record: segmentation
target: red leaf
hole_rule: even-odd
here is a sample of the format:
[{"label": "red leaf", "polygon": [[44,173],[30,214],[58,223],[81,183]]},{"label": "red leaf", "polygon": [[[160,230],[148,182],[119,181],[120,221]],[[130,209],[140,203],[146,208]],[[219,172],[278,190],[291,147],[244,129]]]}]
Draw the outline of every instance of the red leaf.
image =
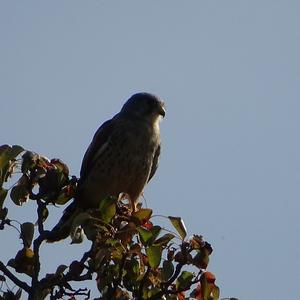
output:
[{"label": "red leaf", "polygon": [[152,229],[153,225],[153,223],[151,221],[147,220],[144,221],[143,219],[144,222],[142,224],[143,227],[149,230]]},{"label": "red leaf", "polygon": [[204,275],[208,283],[213,284],[214,284],[216,279],[214,274],[210,272],[205,272]]}]

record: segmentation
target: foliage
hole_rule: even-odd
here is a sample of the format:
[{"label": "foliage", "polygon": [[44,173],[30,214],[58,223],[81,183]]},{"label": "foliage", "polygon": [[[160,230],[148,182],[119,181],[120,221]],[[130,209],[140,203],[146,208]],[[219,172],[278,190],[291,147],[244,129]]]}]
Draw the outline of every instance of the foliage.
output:
[{"label": "foliage", "polygon": [[[132,214],[126,201],[118,202],[111,197],[102,200],[98,209],[88,210],[77,215],[73,222],[71,236],[73,243],[81,243],[84,237],[91,241],[91,247],[82,257],[68,265],[57,266],[56,271],[41,278],[40,246],[47,247],[46,240],[50,233],[44,227],[44,223],[49,215],[48,206],[65,204],[72,199],[76,191],[77,177],[70,177],[68,167],[59,159],[50,160],[33,152],[24,150],[21,146],[2,145],[0,149],[0,230],[4,230],[9,226],[15,226],[9,216],[8,208],[4,205],[8,194],[15,205],[22,206],[30,199],[36,202],[38,220],[36,225],[27,221],[20,225],[19,231],[23,246],[7,264],[0,262],[0,299],[20,299],[26,292],[31,300],[50,298],[51,299],[90,299],[90,291],[85,288],[74,290],[71,285],[73,281],[80,281],[84,283],[96,276],[96,282],[99,293],[99,299],[143,299],[147,300],[162,299],[170,300],[181,299],[215,300],[219,298],[219,290],[215,283],[215,276],[207,270],[212,247],[199,234],[188,238],[183,219],[176,217],[168,216],[174,232],[153,223],[152,209],[142,208]],[[8,182],[12,180],[13,175],[18,177],[12,188],[6,188]],[[9,280],[20,288],[16,291],[9,288]],[[28,280],[20,281],[18,273],[25,274]]]}]

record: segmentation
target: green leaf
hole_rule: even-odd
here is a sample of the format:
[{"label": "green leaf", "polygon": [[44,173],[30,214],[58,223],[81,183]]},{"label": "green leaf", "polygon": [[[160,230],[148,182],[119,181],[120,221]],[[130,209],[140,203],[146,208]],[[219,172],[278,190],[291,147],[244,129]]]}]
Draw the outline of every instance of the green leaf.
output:
[{"label": "green leaf", "polygon": [[146,253],[148,257],[150,267],[154,269],[156,269],[159,265],[161,260],[162,252],[162,248],[158,246],[152,246],[146,249]]},{"label": "green leaf", "polygon": [[113,197],[106,197],[101,200],[99,205],[99,209],[101,217],[102,220],[108,223],[108,221],[109,223],[114,216],[115,216],[116,212],[116,199]]},{"label": "green leaf", "polygon": [[150,230],[150,231],[152,234],[152,236],[150,240],[149,239],[149,244],[153,244],[153,243],[161,231],[161,227],[157,225],[153,226]]},{"label": "green leaf", "polygon": [[218,300],[220,295],[220,291],[218,286],[215,285],[212,291],[212,294],[213,300]]},{"label": "green leaf", "polygon": [[21,224],[21,232],[20,237],[23,241],[24,246],[25,248],[29,248],[31,246],[33,237],[34,235],[34,224],[29,222],[24,222],[26,223]]},{"label": "green leaf", "polygon": [[174,272],[174,266],[172,262],[168,260],[165,260],[163,263],[162,270],[161,268],[161,273],[162,281],[168,281],[170,279]]},{"label": "green leaf", "polygon": [[153,235],[149,230],[142,227],[137,227],[137,229],[139,233],[139,235],[141,239],[141,241],[143,245],[147,245],[148,241],[149,242]]},{"label": "green leaf", "polygon": [[176,288],[179,289],[185,289],[190,287],[192,279],[193,279],[193,273],[186,271],[182,271],[182,272],[178,278],[177,279],[176,284]]},{"label": "green leaf", "polygon": [[153,209],[145,208],[141,208],[141,209],[137,211],[132,213],[132,217],[137,218],[140,222],[144,222],[150,219],[151,216],[153,211],[151,210]]},{"label": "green leaf", "polygon": [[166,234],[154,241],[156,242],[152,243],[157,246],[166,246],[175,236],[173,234],[169,233]]},{"label": "green leaf", "polygon": [[15,159],[23,150],[24,152],[24,148],[18,145],[8,146],[10,145],[4,145],[0,146],[0,169],[1,169],[6,165],[8,164],[9,160]]},{"label": "green leaf", "polygon": [[[202,296],[204,300],[211,299],[217,299],[219,298],[215,298],[218,296],[219,290],[214,283],[215,281],[215,277],[213,273],[207,271],[207,272],[201,274],[200,280]],[[211,298],[211,295],[213,295],[213,298]]]},{"label": "green leaf", "polygon": [[174,227],[177,231],[182,239],[183,241],[187,234],[187,233],[185,225],[182,219],[179,217],[168,216],[169,220],[170,220]]},{"label": "green leaf", "polygon": [[150,245],[154,242],[156,238],[159,234],[161,230],[161,227],[159,226],[154,226],[149,230],[143,227],[137,227],[137,229],[140,235],[143,245]]},{"label": "green leaf", "polygon": [[207,281],[206,276],[205,278],[205,274],[204,272],[201,276],[200,280],[201,286],[201,290],[202,296],[204,300],[207,300],[211,292],[211,290]]},{"label": "green leaf", "polygon": [[124,268],[124,269],[126,272],[126,279],[132,281],[136,281],[139,275],[140,269],[140,265],[138,260],[132,257],[131,259],[126,261]]},{"label": "green leaf", "polygon": [[15,145],[11,147],[12,146],[7,145],[3,145],[1,146],[0,147],[0,186],[2,186],[3,182],[7,181],[8,177],[12,174],[15,164],[14,163],[15,158],[24,150],[21,146]]}]

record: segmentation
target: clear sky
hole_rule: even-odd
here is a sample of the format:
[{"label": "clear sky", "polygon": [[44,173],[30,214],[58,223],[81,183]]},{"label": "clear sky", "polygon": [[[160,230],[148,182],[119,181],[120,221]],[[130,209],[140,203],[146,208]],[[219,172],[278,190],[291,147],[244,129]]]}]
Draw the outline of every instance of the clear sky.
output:
[{"label": "clear sky", "polygon": [[[300,143],[299,139],[300,85],[300,1],[287,0],[157,1],[30,1],[17,1],[1,0],[0,5],[0,83],[1,125],[0,143],[20,144],[51,158],[58,157],[68,163],[73,174],[78,175],[83,154],[98,126],[117,112],[128,97],[138,91],[148,91],[160,95],[167,103],[167,114],[161,126],[163,146],[161,161],[157,174],[145,191],[146,203],[160,214],[182,216],[190,233],[200,233],[213,245],[214,249],[209,269],[216,274],[222,297],[234,296],[244,300],[286,299],[299,300],[300,262]],[[71,259],[81,246],[70,246],[66,243],[42,247],[43,254],[49,262],[46,269],[53,272],[52,265]],[[1,232],[1,256],[8,260],[20,245],[15,245],[16,233],[11,231],[13,239]],[[31,210],[13,207],[17,218],[27,220]],[[54,208],[53,218],[49,224],[54,224],[63,209]]]}]

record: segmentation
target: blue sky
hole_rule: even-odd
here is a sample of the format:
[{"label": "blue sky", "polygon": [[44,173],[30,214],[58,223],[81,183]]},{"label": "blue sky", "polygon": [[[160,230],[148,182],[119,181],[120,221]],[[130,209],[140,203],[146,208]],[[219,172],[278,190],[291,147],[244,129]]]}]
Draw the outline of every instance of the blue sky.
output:
[{"label": "blue sky", "polygon": [[[117,112],[128,97],[138,91],[148,91],[160,95],[166,102],[167,114],[161,126],[163,146],[161,161],[157,174],[145,191],[146,203],[160,214],[182,216],[190,233],[201,233],[215,247],[209,269],[216,274],[222,297],[234,296],[242,300],[283,299],[298,299],[300,272],[300,219],[300,144],[299,140],[300,44],[299,2],[291,0],[211,1],[57,1],[28,1],[0,1],[0,80],[1,128],[0,143],[20,144],[51,158],[58,157],[67,162],[73,174],[78,175],[82,157],[97,127]],[[43,247],[42,254],[50,263],[46,268],[49,273],[52,265],[69,260],[85,246],[69,246],[67,242]],[[20,245],[16,245],[16,233],[10,231],[12,238],[1,232],[0,236],[7,241],[1,251],[7,260]],[[16,218],[26,220],[32,217],[30,207],[12,209]],[[53,220],[49,220],[49,226],[55,223],[62,210],[53,207]]]}]

